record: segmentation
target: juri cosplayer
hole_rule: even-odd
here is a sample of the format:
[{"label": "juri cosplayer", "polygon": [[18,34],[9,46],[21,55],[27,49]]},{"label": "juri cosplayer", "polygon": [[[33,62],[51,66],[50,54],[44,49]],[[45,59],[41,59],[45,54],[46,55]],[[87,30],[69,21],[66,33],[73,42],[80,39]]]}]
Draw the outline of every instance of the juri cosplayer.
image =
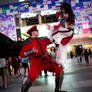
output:
[{"label": "juri cosplayer", "polygon": [[60,10],[61,10],[60,14],[59,12],[57,16],[59,17],[63,17],[62,18],[59,24],[52,27],[51,28],[48,24],[49,30],[50,28],[49,35],[49,39],[53,42],[59,46],[57,50],[56,63],[60,65],[63,65],[67,59],[67,49],[69,41],[72,39],[73,35],[73,27],[75,22],[74,19],[74,15],[70,5],[67,3],[63,3],[61,6]]}]

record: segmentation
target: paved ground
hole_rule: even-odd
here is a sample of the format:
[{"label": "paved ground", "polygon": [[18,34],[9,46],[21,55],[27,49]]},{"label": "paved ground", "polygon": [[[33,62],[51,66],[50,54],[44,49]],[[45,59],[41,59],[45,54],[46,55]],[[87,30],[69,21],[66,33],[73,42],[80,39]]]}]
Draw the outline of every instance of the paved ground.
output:
[{"label": "paved ground", "polygon": [[[66,63],[64,71],[65,71],[63,84],[62,86],[62,90],[66,90],[68,92],[92,92],[92,60],[91,58],[90,63],[89,65],[85,64],[84,59],[83,57],[83,64],[81,65],[77,64],[77,62],[76,58],[71,59],[73,60],[69,59],[68,59],[67,63]],[[37,78],[37,79],[33,85],[29,90],[29,92],[54,92],[55,84],[54,79],[55,81],[54,75],[53,77],[52,73],[48,73],[49,76],[48,77],[44,77],[44,74],[42,73],[43,74],[42,76]],[[3,88],[0,88],[0,92],[20,92],[21,83],[23,78],[21,75],[19,78],[14,79],[12,75],[9,82],[9,87],[7,89]]]}]

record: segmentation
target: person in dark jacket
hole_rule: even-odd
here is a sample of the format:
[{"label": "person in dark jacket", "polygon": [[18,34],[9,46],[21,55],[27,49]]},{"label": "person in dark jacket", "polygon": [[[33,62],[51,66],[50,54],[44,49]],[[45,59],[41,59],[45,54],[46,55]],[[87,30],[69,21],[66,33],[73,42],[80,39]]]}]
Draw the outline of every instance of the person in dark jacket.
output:
[{"label": "person in dark jacket", "polygon": [[89,64],[89,57],[88,59],[89,55],[89,51],[88,53],[87,49],[84,50],[84,55],[86,64]]},{"label": "person in dark jacket", "polygon": [[83,51],[82,47],[78,46],[77,45],[76,52],[78,63],[78,64],[82,64],[82,53]]}]

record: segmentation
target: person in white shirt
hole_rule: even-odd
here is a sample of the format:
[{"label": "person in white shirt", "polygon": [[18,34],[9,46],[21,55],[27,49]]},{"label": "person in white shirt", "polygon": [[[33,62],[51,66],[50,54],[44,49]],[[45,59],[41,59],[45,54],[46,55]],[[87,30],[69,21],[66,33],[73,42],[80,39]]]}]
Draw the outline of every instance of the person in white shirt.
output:
[{"label": "person in white shirt", "polygon": [[8,72],[7,63],[5,58],[0,58],[0,70],[2,78],[2,85],[4,88],[8,88]]}]

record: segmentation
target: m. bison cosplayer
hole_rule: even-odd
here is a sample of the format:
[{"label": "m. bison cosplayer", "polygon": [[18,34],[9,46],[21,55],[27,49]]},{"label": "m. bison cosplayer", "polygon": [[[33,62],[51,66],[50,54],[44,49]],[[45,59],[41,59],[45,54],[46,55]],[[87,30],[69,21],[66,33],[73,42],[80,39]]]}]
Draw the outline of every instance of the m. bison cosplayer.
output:
[{"label": "m. bison cosplayer", "polygon": [[[0,44],[1,42],[0,46],[1,48],[0,50],[2,54],[0,54],[0,58],[16,56],[20,56],[22,58],[26,57],[27,55],[30,59],[31,57],[31,63],[30,68],[28,73],[28,77],[24,78],[21,89],[21,92],[27,92],[29,88],[30,87],[31,87],[33,83],[36,79],[42,70],[47,70],[51,72],[54,72],[56,77],[56,85],[55,92],[59,92],[60,86],[62,83],[63,75],[62,77],[63,72],[63,68],[62,68],[59,66],[53,61],[52,60],[47,54],[46,51],[47,45],[51,44],[50,40],[47,38],[38,37],[39,35],[39,31],[37,30],[37,26],[34,26],[30,28],[27,32],[28,35],[29,33],[30,37],[28,39],[22,42],[19,42],[11,40],[9,37],[7,37],[1,33],[0,34]],[[61,90],[60,92],[62,92]]]}]

